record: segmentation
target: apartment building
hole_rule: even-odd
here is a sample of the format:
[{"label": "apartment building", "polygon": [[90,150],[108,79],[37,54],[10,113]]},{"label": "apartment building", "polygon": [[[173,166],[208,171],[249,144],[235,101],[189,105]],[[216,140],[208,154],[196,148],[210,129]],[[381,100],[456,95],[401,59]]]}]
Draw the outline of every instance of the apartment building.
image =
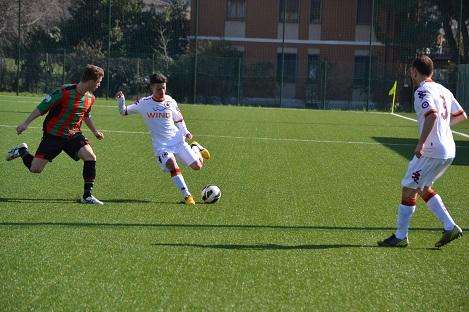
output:
[{"label": "apartment building", "polygon": [[[272,64],[271,74],[274,78],[264,88],[244,86],[243,95],[248,98],[277,98],[280,92],[285,99],[283,106],[319,105],[326,99],[340,108],[340,104],[364,101],[367,97],[366,87],[369,68],[370,51],[375,59],[383,56],[384,44],[376,40],[372,23],[373,0],[193,0],[191,4],[192,18],[192,34],[195,38],[196,21],[198,29],[197,38],[202,45],[204,41],[224,40],[243,52],[244,62],[247,68],[256,64]],[[278,78],[282,70],[283,61],[283,88],[281,89],[282,82]],[[248,73],[245,81],[249,81]]]}]

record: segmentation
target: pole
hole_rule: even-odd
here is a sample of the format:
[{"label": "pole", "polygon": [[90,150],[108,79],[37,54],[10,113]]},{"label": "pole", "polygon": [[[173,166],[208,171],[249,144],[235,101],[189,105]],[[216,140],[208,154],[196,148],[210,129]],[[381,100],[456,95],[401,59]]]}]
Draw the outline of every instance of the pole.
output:
[{"label": "pole", "polygon": [[197,72],[198,52],[198,37],[199,17],[199,0],[196,0],[195,3],[195,45],[194,50],[195,48],[194,57],[194,64],[193,85],[193,101],[194,105],[197,101],[197,97],[196,99],[197,93]]},{"label": "pole", "polygon": [[108,13],[108,40],[107,59],[107,76],[107,84],[106,89],[107,87],[106,94],[106,99],[110,98],[109,97],[110,91],[110,60],[111,40],[111,16],[112,0],[109,0]]},{"label": "pole", "polygon": [[285,35],[286,14],[286,0],[282,0],[283,6],[283,12],[282,14],[283,18],[282,33],[281,62],[281,69],[280,80],[281,78],[280,85],[280,93],[279,106],[282,107],[283,88],[284,84],[284,55]]},{"label": "pole", "polygon": [[458,45],[457,43],[458,51],[458,57],[457,76],[457,85],[459,85],[460,80],[461,76],[460,74],[461,56],[461,47],[460,47],[462,40],[462,32],[464,27],[464,31],[468,31],[467,30],[465,23],[463,23],[463,0],[460,0],[460,14],[458,24],[459,33],[458,38]]},{"label": "pole", "polygon": [[323,105],[323,109],[326,109],[326,105],[327,89],[327,78],[328,64],[326,60],[324,63],[324,86]]},{"label": "pole", "polygon": [[371,95],[371,91],[372,65],[372,36],[374,17],[374,0],[372,0],[371,17],[370,27],[369,36],[369,60],[368,79],[367,98],[366,111],[370,110],[369,109],[369,104]]},{"label": "pole", "polygon": [[66,54],[66,50],[64,47],[63,52],[63,58],[62,75],[62,85],[66,84],[65,83],[65,70]]},{"label": "pole", "polygon": [[238,74],[237,91],[237,103],[238,107],[240,105],[241,87],[241,57],[239,57],[238,60]]},{"label": "pole", "polygon": [[19,95],[19,91],[20,67],[20,63],[21,43],[21,0],[18,0],[18,33],[17,52],[17,64],[16,83],[16,95]]}]

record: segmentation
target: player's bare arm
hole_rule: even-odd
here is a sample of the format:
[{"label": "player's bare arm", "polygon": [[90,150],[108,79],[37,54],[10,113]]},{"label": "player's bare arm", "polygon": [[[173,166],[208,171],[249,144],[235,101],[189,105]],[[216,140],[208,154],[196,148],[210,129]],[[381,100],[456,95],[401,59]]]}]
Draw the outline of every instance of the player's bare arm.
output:
[{"label": "player's bare arm", "polygon": [[98,140],[102,140],[104,138],[104,134],[95,127],[94,123],[90,117],[86,118],[85,117],[84,121],[87,126],[92,132]]},{"label": "player's bare arm", "polygon": [[30,123],[36,119],[37,117],[41,116],[41,112],[36,108],[27,118],[24,122],[17,126],[16,131],[18,135],[25,131],[28,127]]},{"label": "player's bare arm", "polygon": [[125,104],[125,97],[123,92],[122,91],[118,91],[115,96],[116,99],[118,104],[120,114],[123,116],[129,115],[127,113],[127,108]]},{"label": "player's bare arm", "polygon": [[429,135],[435,124],[437,116],[435,112],[432,112],[425,117],[425,121],[423,127],[422,133],[421,134],[417,145],[414,152],[415,152],[416,157],[419,158],[423,155],[423,148],[426,141]]}]

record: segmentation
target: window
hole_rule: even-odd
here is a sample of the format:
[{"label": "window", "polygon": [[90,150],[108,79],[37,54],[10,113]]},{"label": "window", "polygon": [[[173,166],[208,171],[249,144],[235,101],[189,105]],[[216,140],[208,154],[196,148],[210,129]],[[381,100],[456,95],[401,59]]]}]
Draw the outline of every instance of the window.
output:
[{"label": "window", "polygon": [[360,81],[364,81],[367,80],[369,72],[369,56],[355,56],[354,78],[354,80]]},{"label": "window", "polygon": [[245,0],[228,0],[227,3],[227,20],[243,21],[245,18]]},{"label": "window", "polygon": [[320,70],[319,55],[308,55],[308,79],[311,81],[315,81],[319,79]]},{"label": "window", "polygon": [[[284,56],[284,65],[283,70],[284,78],[284,82],[290,83],[294,83],[296,78],[297,54],[289,54],[285,53]],[[277,59],[277,78],[279,82],[281,80],[282,66],[282,54],[278,52]]]},{"label": "window", "polygon": [[[299,0],[279,0],[279,22],[283,23],[284,21],[283,16],[284,18],[284,12],[285,14],[287,24],[288,23],[298,23],[299,19]],[[284,11],[285,8],[285,12]]]},{"label": "window", "polygon": [[371,24],[372,6],[372,1],[374,0],[357,0],[357,25],[369,25]]},{"label": "window", "polygon": [[310,13],[310,23],[313,24],[320,24],[321,10],[321,0],[311,0]]}]

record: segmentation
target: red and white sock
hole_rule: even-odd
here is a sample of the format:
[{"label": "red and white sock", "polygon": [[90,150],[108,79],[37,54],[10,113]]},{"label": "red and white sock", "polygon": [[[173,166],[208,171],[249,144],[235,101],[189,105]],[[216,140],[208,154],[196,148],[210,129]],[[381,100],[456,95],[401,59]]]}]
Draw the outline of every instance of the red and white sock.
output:
[{"label": "red and white sock", "polygon": [[397,226],[397,228],[395,234],[398,239],[403,239],[407,237],[408,233],[408,231],[411,219],[416,208],[415,203],[411,204],[413,203],[406,202],[407,206],[406,204],[401,203],[398,208],[397,222],[396,220]]},{"label": "red and white sock", "polygon": [[175,185],[180,191],[184,197],[184,198],[190,195],[191,195],[188,189],[184,179],[181,173],[181,171],[179,168],[171,172],[171,176],[172,180]]},{"label": "red and white sock", "polygon": [[443,225],[445,230],[452,230],[455,225],[455,223],[445,206],[441,198],[438,194],[434,193],[427,193],[423,198],[427,205],[428,209],[432,211],[432,212],[440,221]]}]

